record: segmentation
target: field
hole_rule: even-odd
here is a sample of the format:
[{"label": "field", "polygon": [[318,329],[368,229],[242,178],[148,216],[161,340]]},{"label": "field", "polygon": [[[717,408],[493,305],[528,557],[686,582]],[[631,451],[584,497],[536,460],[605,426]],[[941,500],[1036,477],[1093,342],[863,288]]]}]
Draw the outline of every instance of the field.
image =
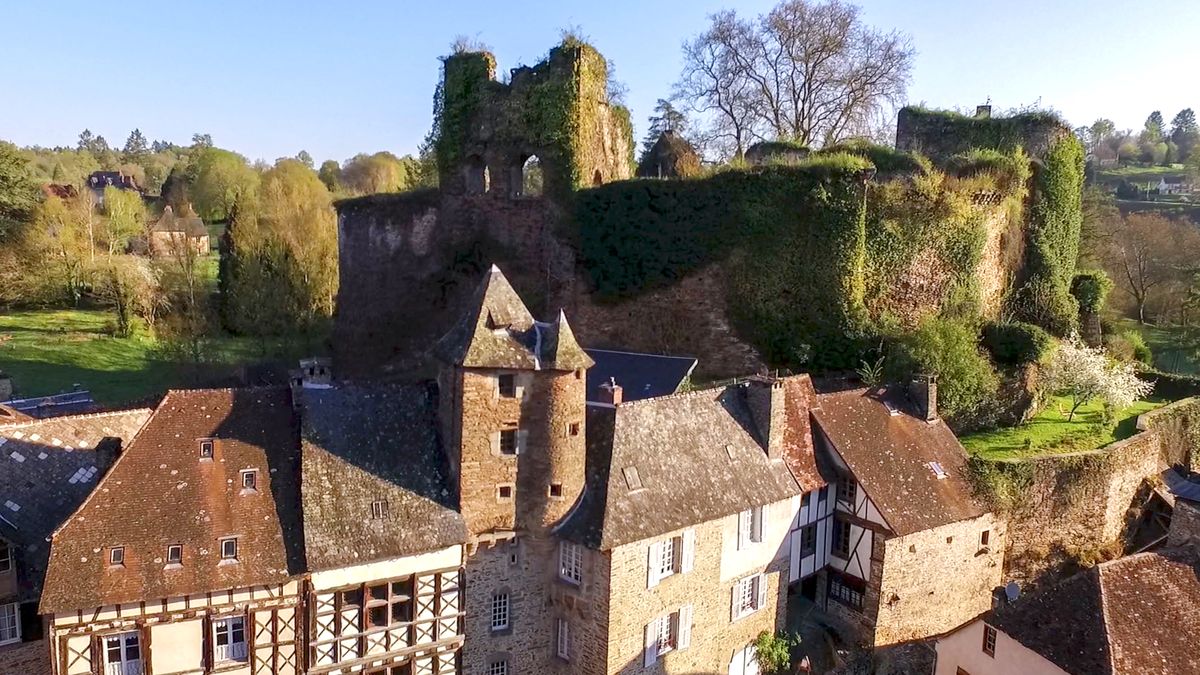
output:
[{"label": "field", "polygon": [[1010,459],[1025,456],[1093,449],[1132,436],[1136,431],[1136,419],[1138,415],[1165,405],[1167,401],[1153,398],[1138,402],[1117,414],[1114,421],[1105,423],[1103,419],[1103,403],[1094,400],[1080,408],[1070,422],[1066,421],[1070,406],[1069,397],[1053,397],[1042,412],[1022,426],[964,435],[960,440],[969,453],[991,459]]},{"label": "field", "polygon": [[206,342],[206,361],[199,371],[192,365],[171,360],[159,342],[145,333],[128,338],[117,338],[110,335],[111,313],[100,310],[31,310],[0,313],[0,370],[12,376],[19,397],[57,393],[78,387],[90,390],[100,404],[112,406],[143,400],[160,394],[167,389],[217,384],[228,381],[240,365],[268,360],[293,361],[304,351],[295,346],[275,343],[262,344],[256,339],[223,335]]},{"label": "field", "polygon": [[1200,375],[1200,355],[1187,348],[1184,333],[1185,329],[1179,326],[1167,325],[1144,325],[1130,319],[1121,319],[1117,323],[1121,330],[1141,333],[1152,353],[1154,367],[1161,371],[1189,375]]},{"label": "field", "polygon": [[1183,164],[1173,164],[1169,166],[1129,166],[1108,168],[1097,171],[1096,178],[1098,182],[1107,183],[1116,182],[1121,180],[1134,181],[1146,181],[1166,177],[1184,175],[1187,170]]}]

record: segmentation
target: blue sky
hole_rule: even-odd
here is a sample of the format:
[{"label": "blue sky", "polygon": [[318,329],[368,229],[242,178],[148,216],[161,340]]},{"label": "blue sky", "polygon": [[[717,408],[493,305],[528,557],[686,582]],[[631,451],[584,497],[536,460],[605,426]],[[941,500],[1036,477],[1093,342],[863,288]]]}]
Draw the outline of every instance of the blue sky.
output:
[{"label": "blue sky", "polygon": [[[217,144],[267,161],[307,149],[318,161],[385,149],[401,154],[414,151],[430,124],[431,96],[440,71],[438,59],[456,35],[474,36],[492,46],[502,69],[539,60],[567,26],[578,26],[617,67],[640,133],[656,98],[667,95],[680,70],[680,42],[703,29],[709,13],[728,6],[753,15],[775,4],[769,0],[629,0],[536,2],[266,1],[127,1],[105,5],[72,1],[34,2],[11,0],[0,9],[0,137],[21,144],[73,144],[84,126],[119,146],[135,125],[150,138],[188,143],[193,132],[209,132]],[[1111,0],[1006,0],[1000,3],[953,0],[859,0],[866,20],[874,26],[909,32],[918,51],[908,100],[938,107],[971,107],[989,97],[1000,109],[1040,101],[1079,125],[1102,115],[1114,119],[1119,128],[1139,128],[1150,110],[1161,109],[1168,121],[1181,107],[1200,107],[1200,0],[1171,0],[1144,6]]]}]

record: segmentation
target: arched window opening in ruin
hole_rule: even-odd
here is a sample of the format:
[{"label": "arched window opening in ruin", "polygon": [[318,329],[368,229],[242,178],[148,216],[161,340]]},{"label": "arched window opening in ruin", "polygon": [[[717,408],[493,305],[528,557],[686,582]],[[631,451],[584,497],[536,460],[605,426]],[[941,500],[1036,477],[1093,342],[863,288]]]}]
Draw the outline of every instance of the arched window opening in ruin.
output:
[{"label": "arched window opening in ruin", "polygon": [[483,194],[489,191],[490,187],[490,180],[488,168],[483,159],[477,155],[473,155],[467,158],[465,169],[465,185],[467,194]]},{"label": "arched window opening in ruin", "polygon": [[601,171],[597,169],[594,173],[592,184],[595,186],[600,186],[603,182]]},{"label": "arched window opening in ruin", "polygon": [[539,158],[535,155],[531,155],[524,162],[519,171],[519,181],[515,187],[514,196],[529,197],[540,197],[543,192],[543,173]]}]

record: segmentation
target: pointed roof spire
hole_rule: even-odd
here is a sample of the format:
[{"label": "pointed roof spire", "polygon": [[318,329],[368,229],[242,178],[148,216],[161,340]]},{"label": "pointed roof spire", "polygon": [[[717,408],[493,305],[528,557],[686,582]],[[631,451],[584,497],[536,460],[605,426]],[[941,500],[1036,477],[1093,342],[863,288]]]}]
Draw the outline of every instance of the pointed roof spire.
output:
[{"label": "pointed roof spire", "polygon": [[553,323],[542,325],[542,367],[547,369],[560,370],[589,369],[595,363],[579,345],[567,321],[565,313],[561,308]]},{"label": "pointed roof spire", "polygon": [[535,353],[536,334],[533,317],[499,268],[493,264],[479,286],[466,312],[459,321],[437,344],[436,353],[442,359],[452,364],[466,367],[537,369],[539,356]]}]

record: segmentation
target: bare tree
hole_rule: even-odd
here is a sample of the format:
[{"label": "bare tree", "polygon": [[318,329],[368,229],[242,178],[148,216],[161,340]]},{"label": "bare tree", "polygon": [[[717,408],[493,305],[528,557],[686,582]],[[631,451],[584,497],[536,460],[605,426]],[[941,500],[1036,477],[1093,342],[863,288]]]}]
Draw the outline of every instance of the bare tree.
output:
[{"label": "bare tree", "polygon": [[1134,213],[1114,223],[1115,231],[1109,232],[1105,238],[1108,245],[1106,263],[1112,276],[1133,301],[1138,320],[1144,324],[1147,320],[1147,308],[1151,300],[1162,292],[1169,301],[1181,300],[1186,296],[1184,292],[1195,269],[1195,261],[1200,252],[1200,232],[1190,222],[1174,221],[1155,213]]},{"label": "bare tree", "polygon": [[897,32],[882,32],[862,24],[857,7],[838,0],[786,0],[764,15],[751,20],[739,18],[732,9],[712,15],[710,28],[684,45],[685,66],[676,93],[697,111],[709,115],[715,137],[725,139],[736,155],[748,140],[756,138],[785,138],[809,145],[828,144],[875,127],[881,112],[899,105],[907,87],[915,52],[907,35]]}]

